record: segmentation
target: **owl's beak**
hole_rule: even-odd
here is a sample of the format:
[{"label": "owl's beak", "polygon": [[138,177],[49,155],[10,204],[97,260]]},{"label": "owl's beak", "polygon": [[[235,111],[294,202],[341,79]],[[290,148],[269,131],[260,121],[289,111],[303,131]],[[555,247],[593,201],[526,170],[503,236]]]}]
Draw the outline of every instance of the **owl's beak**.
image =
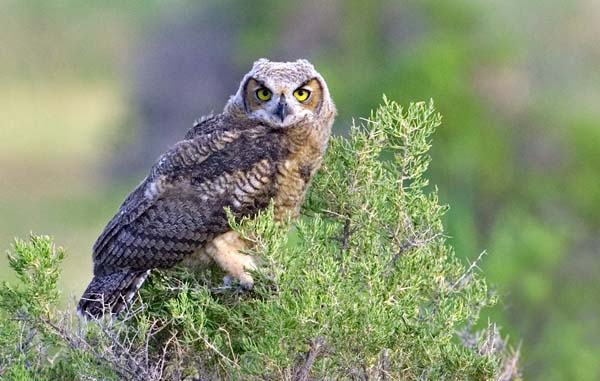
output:
[{"label": "owl's beak", "polygon": [[282,96],[275,110],[275,115],[277,115],[280,119],[282,123],[288,114],[287,103],[284,97]]}]

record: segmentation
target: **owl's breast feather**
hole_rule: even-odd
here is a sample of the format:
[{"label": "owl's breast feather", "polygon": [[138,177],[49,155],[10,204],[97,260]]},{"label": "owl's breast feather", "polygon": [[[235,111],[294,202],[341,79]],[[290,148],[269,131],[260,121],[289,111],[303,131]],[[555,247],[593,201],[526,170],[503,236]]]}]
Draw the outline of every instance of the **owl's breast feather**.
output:
[{"label": "owl's breast feather", "polygon": [[314,129],[295,130],[295,133],[288,136],[288,154],[283,157],[281,161],[277,163],[277,169],[275,178],[276,194],[274,198],[275,210],[275,219],[280,220],[285,219],[287,212],[290,212],[292,218],[297,217],[308,186],[312,177],[321,164],[324,153],[323,145],[319,138],[312,133]]}]

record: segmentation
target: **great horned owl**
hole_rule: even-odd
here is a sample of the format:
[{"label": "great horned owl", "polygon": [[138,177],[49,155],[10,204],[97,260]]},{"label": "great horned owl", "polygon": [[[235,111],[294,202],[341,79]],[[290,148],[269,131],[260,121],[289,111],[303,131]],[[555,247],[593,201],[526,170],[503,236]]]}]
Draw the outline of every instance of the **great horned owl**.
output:
[{"label": "great horned owl", "polygon": [[125,199],[118,212],[103,230],[93,247],[94,277],[78,303],[78,312],[87,317],[100,317],[106,312],[116,314],[128,304],[153,268],[167,268],[179,263],[191,261],[218,264],[229,276],[238,280],[242,286],[249,287],[254,283],[248,271],[256,268],[255,259],[241,252],[247,245],[229,226],[224,208],[228,207],[236,217],[253,216],[273,200],[276,219],[283,219],[287,213],[297,216],[310,180],[320,166],[327,145],[336,111],[324,79],[308,61],[276,62],[260,59],[254,63],[252,70],[243,78],[236,94],[230,98],[221,114],[200,119],[183,139],[161,156],[141,184]]}]

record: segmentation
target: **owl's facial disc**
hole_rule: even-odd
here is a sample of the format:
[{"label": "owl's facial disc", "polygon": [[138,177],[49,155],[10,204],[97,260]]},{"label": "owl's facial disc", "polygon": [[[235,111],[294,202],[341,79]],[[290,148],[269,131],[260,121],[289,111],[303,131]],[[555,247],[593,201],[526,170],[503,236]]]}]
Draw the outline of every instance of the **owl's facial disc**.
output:
[{"label": "owl's facial disc", "polygon": [[295,84],[279,81],[263,81],[250,77],[245,87],[245,104],[246,110],[251,116],[263,121],[273,126],[282,127],[290,127],[301,121],[315,117],[321,103],[322,89],[318,80],[315,78],[299,83]]}]

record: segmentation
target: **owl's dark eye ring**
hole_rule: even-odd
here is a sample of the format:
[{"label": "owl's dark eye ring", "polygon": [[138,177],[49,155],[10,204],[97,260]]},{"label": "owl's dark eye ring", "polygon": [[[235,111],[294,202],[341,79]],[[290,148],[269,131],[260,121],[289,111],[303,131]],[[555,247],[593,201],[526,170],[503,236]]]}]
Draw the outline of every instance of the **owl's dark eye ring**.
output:
[{"label": "owl's dark eye ring", "polygon": [[295,90],[293,94],[296,99],[301,102],[304,102],[308,100],[311,94],[311,91],[305,88],[300,88],[296,90]]},{"label": "owl's dark eye ring", "polygon": [[272,96],[272,92],[268,89],[265,87],[259,87],[255,92],[257,98],[261,101],[265,102],[270,100]]}]

